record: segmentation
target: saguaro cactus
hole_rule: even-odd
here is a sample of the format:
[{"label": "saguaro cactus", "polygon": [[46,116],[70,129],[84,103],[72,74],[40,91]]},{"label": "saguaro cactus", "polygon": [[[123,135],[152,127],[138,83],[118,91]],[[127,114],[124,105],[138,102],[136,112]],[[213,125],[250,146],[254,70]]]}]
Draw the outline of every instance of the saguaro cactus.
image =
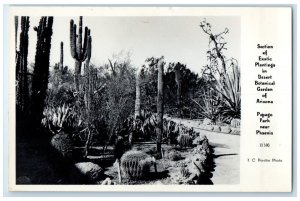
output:
[{"label": "saguaro cactus", "polygon": [[136,79],[136,92],[135,107],[135,119],[136,119],[141,116],[141,77],[140,72],[141,71],[137,70]]},{"label": "saguaro cactus", "polygon": [[175,79],[177,86],[177,101],[178,105],[180,105],[181,97],[181,89],[182,77],[180,69],[180,63],[177,63],[174,70],[175,70]]},{"label": "saguaro cactus", "polygon": [[88,27],[85,27],[84,40],[82,45],[82,16],[80,16],[79,21],[79,25],[78,34],[77,36],[76,30],[77,26],[74,23],[73,18],[70,22],[70,44],[71,54],[72,56],[75,60],[75,72],[74,79],[77,92],[78,90],[79,92],[79,79],[81,72],[81,68],[82,62],[86,60],[87,54],[87,48],[89,35],[89,31]]},{"label": "saguaro cactus", "polygon": [[[20,110],[23,111],[28,107],[29,98],[28,79],[27,65],[28,47],[28,39],[29,21],[29,17],[27,16],[22,16],[21,19],[21,29],[20,38],[19,51],[17,51],[17,44],[16,47],[16,80],[18,81],[17,90],[17,105]],[[15,40],[17,43],[17,33],[18,21],[18,17],[16,17],[15,20],[15,25],[16,31]]]},{"label": "saguaro cactus", "polygon": [[91,109],[91,106],[93,90],[93,79],[92,70],[90,65],[91,51],[91,45],[92,39],[90,35],[90,30],[88,30],[88,37],[87,54],[87,58],[85,64],[85,75],[86,83],[85,96],[86,108],[88,113]]},{"label": "saguaro cactus", "polygon": [[158,70],[158,82],[157,89],[158,87],[157,98],[157,126],[156,130],[157,136],[157,143],[156,141],[157,147],[157,151],[158,157],[161,157],[161,145],[163,130],[163,121],[164,103],[164,98],[163,81],[164,67],[165,61],[164,63],[163,59],[159,59],[157,64]]},{"label": "saguaro cactus", "polygon": [[177,63],[174,69],[175,71],[175,79],[177,87],[177,103],[178,115],[180,118],[181,114],[181,102],[182,98],[181,98],[182,82],[182,76],[180,68],[182,64],[178,63]]},{"label": "saguaro cactus", "polygon": [[15,16],[15,49],[17,53],[17,41],[18,27],[18,16]]},{"label": "saguaro cactus", "polygon": [[92,109],[92,105],[93,99],[92,101],[94,88],[93,83],[94,85],[93,78],[93,70],[89,64],[90,62],[92,47],[91,42],[92,44],[92,39],[90,35],[90,30],[88,30],[87,52],[87,58],[85,62],[85,78],[86,82],[85,91],[85,101],[86,111],[88,126],[88,133],[86,142],[85,147],[85,157],[87,157],[89,145],[92,137],[92,133],[90,131],[90,125],[92,120],[91,119],[90,114]]},{"label": "saguaro cactus", "polygon": [[62,41],[60,44],[60,59],[59,68],[62,73],[63,71],[63,67],[64,69],[63,62],[63,56],[64,58],[63,49],[63,45],[64,45]]},{"label": "saguaro cactus", "polygon": [[37,34],[36,53],[35,58],[35,62],[33,78],[32,83],[32,107],[31,107],[33,122],[36,126],[39,126],[43,114],[44,102],[48,85],[49,69],[49,64],[51,44],[52,29],[53,21],[53,17],[42,17],[39,22],[39,26],[34,28]]}]

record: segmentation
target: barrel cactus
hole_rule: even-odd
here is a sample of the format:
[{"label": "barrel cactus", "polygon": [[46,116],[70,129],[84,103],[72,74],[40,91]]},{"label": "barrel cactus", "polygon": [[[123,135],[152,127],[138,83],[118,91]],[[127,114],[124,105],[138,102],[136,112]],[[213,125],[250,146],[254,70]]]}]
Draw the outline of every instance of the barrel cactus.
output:
[{"label": "barrel cactus", "polygon": [[62,133],[61,134],[57,134],[53,136],[51,140],[51,144],[63,157],[70,158],[72,157],[73,141],[68,134]]},{"label": "barrel cactus", "polygon": [[143,178],[150,170],[151,165],[153,164],[155,160],[152,157],[145,153],[141,151],[132,150],[125,153],[124,154],[121,158],[121,169],[124,175],[125,176],[131,179],[136,179]]}]

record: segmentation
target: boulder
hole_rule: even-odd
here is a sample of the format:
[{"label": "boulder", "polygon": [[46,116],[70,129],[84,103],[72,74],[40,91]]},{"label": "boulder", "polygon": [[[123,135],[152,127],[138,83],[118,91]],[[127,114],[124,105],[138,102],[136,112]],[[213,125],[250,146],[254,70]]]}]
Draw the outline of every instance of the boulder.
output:
[{"label": "boulder", "polygon": [[203,124],[199,124],[198,128],[201,129],[205,129],[205,126],[207,126]]},{"label": "boulder", "polygon": [[89,181],[94,182],[96,181],[103,176],[103,172],[104,172],[102,168],[98,165],[91,162],[80,162],[75,164],[75,168],[78,170],[81,175],[82,176]]},{"label": "boulder", "polygon": [[234,129],[234,131],[233,129],[231,133],[234,135],[240,135],[240,130],[238,129]]},{"label": "boulder", "polygon": [[231,128],[228,124],[227,126],[223,126],[221,127],[221,131],[222,133],[226,133],[227,134],[231,132]]},{"label": "boulder", "polygon": [[221,130],[220,126],[216,125],[211,126],[213,127],[213,131],[218,132],[222,131]]},{"label": "boulder", "polygon": [[213,129],[213,126],[211,125],[206,125],[204,129],[210,131],[214,130]]},{"label": "boulder", "polygon": [[201,141],[201,137],[199,136],[195,138],[192,143],[194,145],[200,145]]},{"label": "boulder", "polygon": [[106,178],[101,184],[102,185],[116,185],[116,183],[111,181],[111,179],[110,178]]}]

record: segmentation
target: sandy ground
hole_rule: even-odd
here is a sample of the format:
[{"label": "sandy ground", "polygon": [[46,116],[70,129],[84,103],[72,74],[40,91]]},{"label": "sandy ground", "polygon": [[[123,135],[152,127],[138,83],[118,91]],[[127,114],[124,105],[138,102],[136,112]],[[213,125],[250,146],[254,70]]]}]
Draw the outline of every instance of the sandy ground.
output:
[{"label": "sandy ground", "polygon": [[215,185],[222,184],[239,184],[240,176],[240,135],[234,135],[218,133],[202,130],[197,128],[199,123],[197,120],[192,120],[174,119],[172,118],[173,121],[177,122],[189,127],[192,127],[202,135],[206,135],[209,140],[209,142],[214,148],[215,161],[216,165],[215,170],[213,173],[212,181]]}]

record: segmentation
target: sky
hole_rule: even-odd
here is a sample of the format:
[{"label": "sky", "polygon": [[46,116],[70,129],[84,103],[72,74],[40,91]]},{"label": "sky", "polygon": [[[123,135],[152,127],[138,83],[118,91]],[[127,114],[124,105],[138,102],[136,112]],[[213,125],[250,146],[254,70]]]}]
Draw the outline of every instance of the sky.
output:
[{"label": "sky", "polygon": [[[203,32],[199,25],[204,18],[212,24],[212,29],[213,33],[218,33],[223,31],[227,27],[230,31],[224,38],[228,42],[227,47],[229,49],[224,52],[227,57],[233,57],[240,61],[240,48],[241,44],[240,39],[240,34],[241,26],[239,17],[210,17],[188,17],[186,16],[166,17],[87,17],[83,16],[83,26],[88,26],[91,31],[92,41],[92,51],[91,62],[97,66],[107,63],[109,58],[113,55],[122,51],[126,52],[130,51],[132,64],[137,68],[144,64],[146,58],[164,56],[166,62],[180,62],[186,64],[188,68],[197,73],[200,73],[203,66],[207,64],[206,53],[208,46],[209,39],[208,35]],[[59,61],[60,55],[60,42],[64,41],[64,65],[67,65],[70,69],[74,69],[75,62],[70,53],[70,20],[73,19],[78,28],[79,20],[78,16],[70,17],[54,17],[53,30],[50,58],[50,65],[52,66]],[[36,42],[36,33],[32,28],[38,25],[40,17],[30,17],[29,44],[29,52],[28,59],[29,63],[34,62]]]}]

